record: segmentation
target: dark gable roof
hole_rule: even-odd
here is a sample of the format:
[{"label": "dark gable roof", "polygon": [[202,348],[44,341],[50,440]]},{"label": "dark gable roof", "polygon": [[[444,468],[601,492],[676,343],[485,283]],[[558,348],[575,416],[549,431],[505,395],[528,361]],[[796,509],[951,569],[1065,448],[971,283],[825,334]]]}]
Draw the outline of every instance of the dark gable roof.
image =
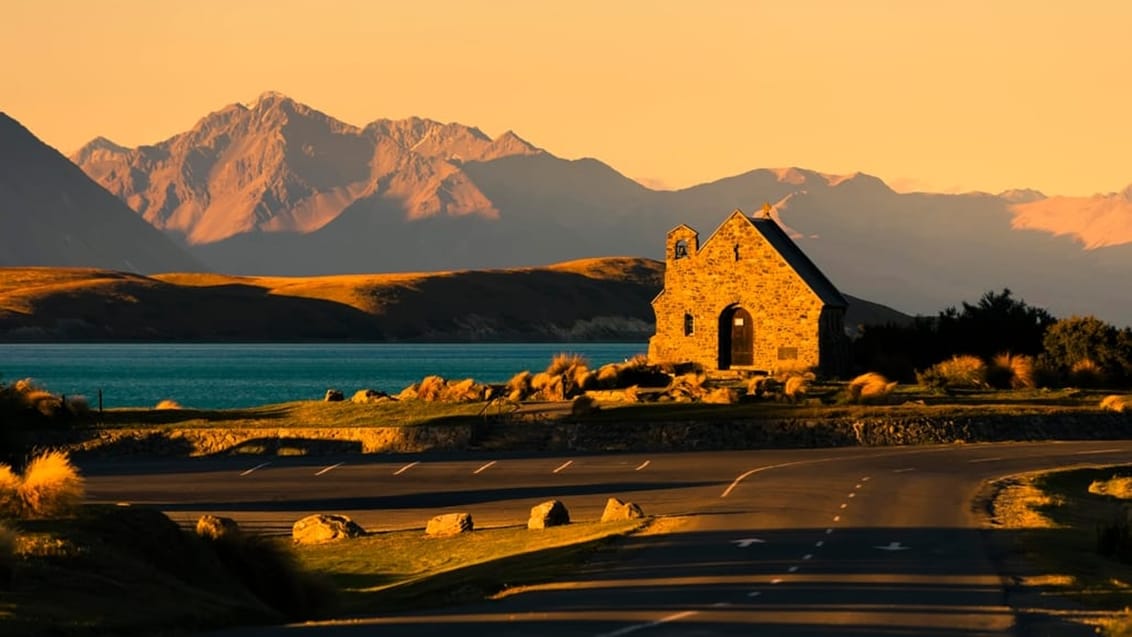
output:
[{"label": "dark gable roof", "polygon": [[797,273],[801,276],[803,280],[818,296],[826,306],[847,307],[848,302],[832,283],[773,219],[768,217],[753,218],[745,215],[744,216],[778,252]]}]

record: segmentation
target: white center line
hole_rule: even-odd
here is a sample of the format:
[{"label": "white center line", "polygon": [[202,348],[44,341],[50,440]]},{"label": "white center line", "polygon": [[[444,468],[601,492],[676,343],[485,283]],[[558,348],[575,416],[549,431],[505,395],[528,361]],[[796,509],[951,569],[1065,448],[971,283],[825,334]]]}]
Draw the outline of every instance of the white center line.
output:
[{"label": "white center line", "polygon": [[1002,457],[992,457],[988,458],[984,458],[968,460],[968,463],[972,464],[977,463],[981,463],[999,461],[1005,459]]},{"label": "white center line", "polygon": [[805,554],[802,559],[805,561],[810,560],[811,560],[813,556],[812,554]]},{"label": "white center line", "polygon": [[866,482],[870,480],[870,476],[866,476],[861,478],[861,482]]},{"label": "white center line", "polygon": [[850,493],[846,496],[849,498],[853,498],[855,497],[855,493]]},{"label": "white center line", "polygon": [[1100,450],[1078,452],[1072,455],[1085,455],[1102,454],[1118,452],[1125,451],[1122,449],[1104,449]]},{"label": "white center line", "polygon": [[847,508],[848,504],[844,503],[843,502],[840,506],[841,509],[843,509]]},{"label": "white center line", "polygon": [[639,471],[643,469],[649,465],[651,461],[649,460],[645,460],[645,461],[634,469],[634,471]]},{"label": "white center line", "polygon": [[572,460],[568,460],[554,470],[552,472],[556,474],[562,471],[572,464],[573,462]]},{"label": "white center line", "polygon": [[836,515],[833,519],[834,522],[839,522],[841,517],[840,515]]},{"label": "white center line", "polygon": [[748,597],[756,597],[761,595],[761,591],[752,591],[747,594]]},{"label": "white center line", "polygon": [[829,535],[833,533],[833,528],[827,528],[825,532],[826,535]]},{"label": "white center line", "polygon": [[857,483],[855,486],[855,489],[859,489],[863,486],[862,485],[861,483]]},{"label": "white center line", "polygon": [[246,476],[259,469],[268,466],[271,462],[265,462],[246,470],[240,473],[240,476]]},{"label": "white center line", "polygon": [[824,541],[818,541],[815,543],[815,547],[820,548],[823,546],[824,546]]},{"label": "white center line", "polygon": [[493,461],[488,462],[477,469],[472,473],[478,474],[484,471],[492,466],[496,464],[497,461],[493,460]]},{"label": "white center line", "polygon": [[796,565],[788,567],[788,572],[793,573],[797,572],[800,568]]},{"label": "white center line", "polygon": [[414,461],[402,467],[393,473],[393,475],[399,475],[404,472],[419,464],[419,461]]},{"label": "white center line", "polygon": [[320,476],[328,472],[345,464],[343,461],[334,465],[329,466],[322,469],[315,473],[316,476]]},{"label": "white center line", "polygon": [[654,627],[696,615],[700,611],[686,611],[674,614],[652,622],[628,626],[618,630],[598,635],[597,637],[619,637],[642,630]]},{"label": "white center line", "polygon": [[902,473],[915,471],[915,468],[911,467],[906,467],[908,468],[905,468],[893,470],[893,473]]}]

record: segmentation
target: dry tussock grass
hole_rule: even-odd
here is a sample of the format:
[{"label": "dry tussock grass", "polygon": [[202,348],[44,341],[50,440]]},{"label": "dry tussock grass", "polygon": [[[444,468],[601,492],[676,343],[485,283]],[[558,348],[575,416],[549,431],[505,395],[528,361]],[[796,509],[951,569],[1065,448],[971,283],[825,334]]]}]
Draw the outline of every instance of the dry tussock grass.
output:
[{"label": "dry tussock grass", "polygon": [[179,410],[183,407],[176,401],[171,399],[163,399],[157,403],[157,405],[153,408],[156,410]]},{"label": "dry tussock grass", "polygon": [[585,357],[579,354],[563,352],[555,355],[546,370],[546,373],[552,376],[570,373],[576,368],[580,367],[584,368],[588,368],[588,362]]},{"label": "dry tussock grass", "polygon": [[999,353],[987,366],[985,375],[988,384],[999,389],[1025,389],[1037,387],[1037,377],[1034,360],[1031,356],[1006,353]]},{"label": "dry tussock grass", "polygon": [[3,507],[0,511],[0,516],[15,518],[45,518],[66,515],[80,504],[85,494],[84,481],[65,453],[57,451],[49,451],[38,456],[29,462],[22,475],[16,475],[8,465],[0,465],[0,503]]},{"label": "dry tussock grass", "polygon": [[849,402],[856,403],[862,403],[881,402],[887,399],[897,385],[895,381],[891,382],[881,374],[873,372],[869,372],[852,379],[847,387],[847,397]]},{"label": "dry tussock grass", "polygon": [[979,357],[971,355],[956,355],[949,359],[938,363],[934,368],[945,381],[948,387],[981,388],[986,386],[986,365]]},{"label": "dry tussock grass", "polygon": [[733,389],[726,387],[718,387],[704,392],[700,398],[701,402],[708,404],[735,404],[738,400],[738,392]]},{"label": "dry tussock grass", "polygon": [[23,516],[36,518],[53,517],[67,514],[80,504],[85,494],[84,481],[65,453],[57,451],[49,451],[33,459],[24,470],[18,492],[22,507]]},{"label": "dry tussock grass", "polygon": [[803,400],[808,392],[811,380],[803,376],[790,376],[786,381],[783,390],[783,395],[788,401],[795,402]]},{"label": "dry tussock grass", "polygon": [[1111,411],[1122,413],[1126,411],[1132,411],[1132,396],[1108,395],[1101,400],[1100,407],[1102,410]]},{"label": "dry tussock grass", "polygon": [[514,375],[506,384],[507,396],[508,400],[515,402],[521,402],[531,393],[532,375],[530,371],[524,370]]},{"label": "dry tussock grass", "polygon": [[1089,493],[1109,496],[1121,499],[1132,499],[1132,477],[1122,476],[1115,476],[1109,480],[1099,481],[1093,481],[1088,488]]}]

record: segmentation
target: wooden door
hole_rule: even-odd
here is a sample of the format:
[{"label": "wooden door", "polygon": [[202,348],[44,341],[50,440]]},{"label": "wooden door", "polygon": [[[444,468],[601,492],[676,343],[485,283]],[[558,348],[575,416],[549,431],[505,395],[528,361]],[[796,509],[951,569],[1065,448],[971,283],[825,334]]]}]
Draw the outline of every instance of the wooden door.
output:
[{"label": "wooden door", "polygon": [[730,363],[734,366],[753,366],[754,343],[753,324],[750,313],[742,308],[736,308],[731,318],[730,355]]}]

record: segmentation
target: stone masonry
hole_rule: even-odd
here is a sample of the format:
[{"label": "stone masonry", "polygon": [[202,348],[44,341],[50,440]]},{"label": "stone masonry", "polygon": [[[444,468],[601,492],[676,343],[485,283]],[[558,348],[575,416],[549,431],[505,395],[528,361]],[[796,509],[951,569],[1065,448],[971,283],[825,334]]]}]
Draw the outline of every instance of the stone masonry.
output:
[{"label": "stone masonry", "polygon": [[[844,375],[847,367],[847,338],[842,324],[847,301],[768,214],[753,218],[736,209],[702,245],[695,230],[682,224],[667,234],[665,286],[652,303],[656,316],[656,332],[649,342],[649,362],[695,362],[706,370],[735,369],[773,373],[779,369],[811,367],[828,376]],[[732,324],[744,325],[742,309],[748,312],[753,326],[753,354],[746,352],[752,364],[731,364]]]}]

